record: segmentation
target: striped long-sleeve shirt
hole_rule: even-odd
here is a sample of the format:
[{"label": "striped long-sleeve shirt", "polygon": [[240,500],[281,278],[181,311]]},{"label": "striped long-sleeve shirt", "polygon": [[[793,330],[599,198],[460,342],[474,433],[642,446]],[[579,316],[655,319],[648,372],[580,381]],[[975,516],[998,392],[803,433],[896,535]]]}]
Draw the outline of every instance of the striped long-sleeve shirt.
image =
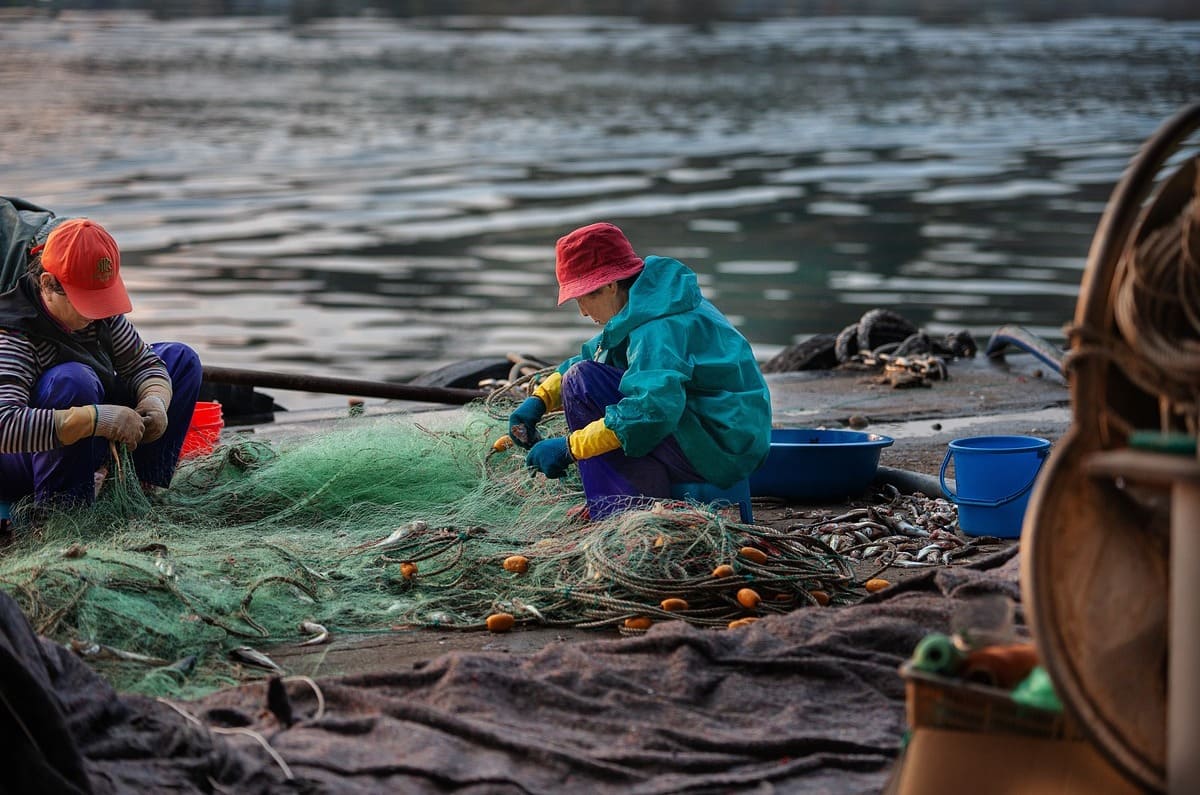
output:
[{"label": "striped long-sleeve shirt", "polygon": [[[44,451],[62,446],[54,429],[53,410],[31,408],[30,403],[35,384],[45,371],[57,362],[57,348],[53,342],[32,337],[18,331],[0,329],[0,453]],[[113,366],[119,378],[128,385],[131,395],[137,395],[142,385],[149,379],[170,381],[169,375],[162,361],[141,338],[132,324],[124,315],[92,322],[74,335],[89,343],[100,336],[100,326],[106,326],[111,337]]]}]

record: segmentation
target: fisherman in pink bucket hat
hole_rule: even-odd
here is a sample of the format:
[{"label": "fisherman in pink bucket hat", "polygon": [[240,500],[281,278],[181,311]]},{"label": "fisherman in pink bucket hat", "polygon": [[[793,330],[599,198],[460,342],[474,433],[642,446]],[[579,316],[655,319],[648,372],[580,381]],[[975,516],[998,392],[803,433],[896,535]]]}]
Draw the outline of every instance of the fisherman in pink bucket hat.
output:
[{"label": "fisherman in pink bucket hat", "polygon": [[[723,489],[744,479],[762,463],[769,449],[771,406],[767,386],[748,342],[701,293],[695,273],[675,259],[658,256],[639,257],[622,231],[612,223],[595,223],[575,230],[556,241],[558,305],[575,299],[581,312],[603,328],[583,345],[580,354],[561,363],[509,417],[510,438],[528,450],[526,465],[552,478],[562,477],[577,462],[591,520],[596,520],[670,496],[673,483],[709,483]],[[569,434],[541,440],[536,426],[548,411],[563,410]]]}]

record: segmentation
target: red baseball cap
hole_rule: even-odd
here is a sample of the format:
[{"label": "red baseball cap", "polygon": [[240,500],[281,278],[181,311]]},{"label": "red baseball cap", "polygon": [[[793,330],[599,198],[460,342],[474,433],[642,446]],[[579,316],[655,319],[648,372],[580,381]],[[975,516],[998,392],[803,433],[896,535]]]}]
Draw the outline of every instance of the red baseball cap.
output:
[{"label": "red baseball cap", "polygon": [[116,242],[102,226],[86,218],[76,218],[62,222],[50,234],[42,251],[42,267],[59,281],[73,307],[83,316],[90,319],[103,319],[131,311],[132,304],[120,275],[120,254]]},{"label": "red baseball cap", "polygon": [[580,228],[559,239],[556,244],[556,277],[560,287],[558,305],[592,292],[607,284],[639,273],[644,265],[621,230],[613,224],[601,222]]}]

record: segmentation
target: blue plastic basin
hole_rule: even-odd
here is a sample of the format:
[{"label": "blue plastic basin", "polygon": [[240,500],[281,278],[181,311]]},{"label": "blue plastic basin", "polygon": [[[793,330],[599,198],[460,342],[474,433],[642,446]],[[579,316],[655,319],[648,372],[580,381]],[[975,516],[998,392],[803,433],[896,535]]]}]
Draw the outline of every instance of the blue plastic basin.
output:
[{"label": "blue plastic basin", "polygon": [[881,449],[893,444],[893,438],[877,434],[848,430],[788,429],[772,430],[770,451],[763,465],[749,477],[752,496],[769,496],[799,501],[834,501],[861,494],[876,477]]}]

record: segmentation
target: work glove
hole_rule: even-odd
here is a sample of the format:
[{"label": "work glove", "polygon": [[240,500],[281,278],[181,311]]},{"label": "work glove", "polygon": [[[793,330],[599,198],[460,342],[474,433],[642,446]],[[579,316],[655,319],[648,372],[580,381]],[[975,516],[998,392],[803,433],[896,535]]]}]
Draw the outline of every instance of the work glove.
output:
[{"label": "work glove", "polygon": [[144,420],[135,410],[125,406],[101,404],[80,406],[54,411],[55,430],[61,443],[66,447],[89,437],[100,436],[126,444],[133,450],[144,435]]},{"label": "work glove", "polygon": [[100,436],[116,442],[125,444],[130,450],[134,449],[143,438],[145,431],[145,422],[138,412],[126,406],[109,404],[101,404],[94,407],[96,411],[96,422],[94,436]]},{"label": "work glove", "polygon": [[147,395],[140,399],[135,410],[142,417],[144,424],[144,432],[141,439],[142,443],[150,443],[159,439],[167,429],[168,421],[166,404],[162,397],[155,395]]},{"label": "work glove", "polygon": [[526,465],[530,468],[540,471],[548,478],[560,478],[565,474],[574,460],[569,448],[567,437],[561,436],[537,442],[530,450],[526,457]]},{"label": "work glove", "polygon": [[546,412],[546,405],[539,397],[528,397],[509,417],[509,436],[519,446],[525,449],[529,449],[539,442],[540,436],[536,428],[537,424]]}]

